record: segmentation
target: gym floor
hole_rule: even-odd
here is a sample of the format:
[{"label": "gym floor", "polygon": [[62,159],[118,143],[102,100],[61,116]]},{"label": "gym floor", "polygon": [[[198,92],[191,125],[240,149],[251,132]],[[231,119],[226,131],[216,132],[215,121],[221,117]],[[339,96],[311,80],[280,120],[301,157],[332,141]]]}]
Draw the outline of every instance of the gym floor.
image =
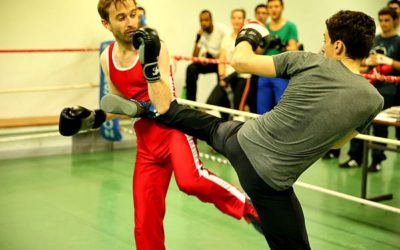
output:
[{"label": "gym floor", "polygon": [[[0,161],[0,249],[7,250],[82,249],[86,250],[135,249],[133,235],[133,213],[131,191],[131,178],[135,154],[134,149],[73,155],[51,156]],[[400,249],[400,214],[393,213],[323,194],[300,187],[294,187],[303,206],[311,245],[313,249],[375,249],[379,250]],[[206,204],[179,191],[173,179],[167,197],[167,211],[165,219],[166,247],[171,250],[202,250],[206,249],[231,250],[245,250],[268,249],[266,242],[252,227],[243,221],[238,221],[222,214],[210,204]],[[304,173],[300,181],[356,196],[360,195],[361,169],[341,169],[337,167],[339,160],[320,160]],[[400,188],[400,154],[387,152],[388,158],[384,163],[382,172],[368,174],[368,197],[394,192],[394,199],[381,203],[400,208],[399,192]],[[225,179],[238,184],[236,175],[231,167],[204,160],[204,165]],[[343,148],[340,161],[345,161],[347,148]],[[202,152],[212,152],[206,145],[200,144]]]}]

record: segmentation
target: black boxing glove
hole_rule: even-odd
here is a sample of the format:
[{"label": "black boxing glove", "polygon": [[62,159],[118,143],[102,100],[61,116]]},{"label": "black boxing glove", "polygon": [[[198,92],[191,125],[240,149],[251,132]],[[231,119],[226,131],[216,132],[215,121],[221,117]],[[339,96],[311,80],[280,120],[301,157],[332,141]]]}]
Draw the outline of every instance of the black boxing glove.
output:
[{"label": "black boxing glove", "polygon": [[71,136],[77,133],[82,130],[86,130],[100,127],[102,123],[106,120],[106,115],[103,110],[99,109],[92,111],[80,106],[70,107],[64,108],[61,112],[59,120],[59,131],[61,135],[66,136]]},{"label": "black boxing glove", "polygon": [[236,46],[241,42],[245,41],[249,42],[252,47],[253,51],[255,51],[257,47],[262,47],[260,48],[265,49],[268,45],[268,40],[269,32],[265,26],[266,25],[264,25],[257,21],[252,20],[250,21],[249,21],[243,26],[236,39],[235,46]]},{"label": "black boxing glove", "polygon": [[267,39],[268,43],[267,49],[276,49],[282,51],[284,51],[286,46],[283,44],[279,36],[273,35],[269,35]]},{"label": "black boxing glove", "polygon": [[141,62],[143,69],[143,73],[145,78],[148,83],[152,83],[160,81],[161,75],[160,77],[160,72],[158,66],[158,59],[161,47],[160,40],[157,33],[154,29],[148,28],[142,28],[137,30],[133,33],[133,37],[132,41],[134,48],[139,51],[139,58]]}]

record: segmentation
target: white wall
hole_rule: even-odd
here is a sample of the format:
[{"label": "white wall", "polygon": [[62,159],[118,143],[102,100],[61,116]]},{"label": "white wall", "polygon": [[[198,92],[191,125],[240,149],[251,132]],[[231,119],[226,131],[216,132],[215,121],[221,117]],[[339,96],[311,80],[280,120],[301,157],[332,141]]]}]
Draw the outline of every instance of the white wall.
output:
[{"label": "white wall", "polygon": [[[57,115],[63,107],[77,104],[93,108],[98,107],[98,89],[71,90],[21,93],[3,93],[12,88],[28,88],[38,86],[59,86],[92,83],[97,83],[99,78],[99,70],[98,53],[94,52],[86,53],[26,53],[8,54],[0,53],[0,118]],[[111,39],[111,34],[101,26],[96,7],[98,0],[76,0],[62,1],[40,0],[31,1],[13,0],[1,0],[0,5],[0,28],[2,35],[0,42],[0,49],[55,48],[71,48],[98,47],[101,41]],[[234,8],[243,8],[248,12],[248,16],[252,16],[254,7],[262,1],[256,0],[235,0],[229,1],[207,0],[200,1],[186,0],[159,1],[153,0],[141,0],[140,4],[146,8],[149,24],[157,29],[168,47],[171,55],[191,55],[195,36],[199,28],[198,13],[203,9],[208,9],[212,11],[215,21],[229,25],[229,18],[230,10]],[[340,9],[362,10],[375,18],[378,10],[386,4],[387,0],[285,0],[285,16],[297,24],[301,41],[308,51],[318,51],[321,46],[325,19]],[[198,100],[204,101],[214,82],[214,78],[210,76],[200,78],[199,86],[205,90],[200,92]],[[177,66],[176,81],[178,92],[184,84],[187,62],[179,62]]]}]

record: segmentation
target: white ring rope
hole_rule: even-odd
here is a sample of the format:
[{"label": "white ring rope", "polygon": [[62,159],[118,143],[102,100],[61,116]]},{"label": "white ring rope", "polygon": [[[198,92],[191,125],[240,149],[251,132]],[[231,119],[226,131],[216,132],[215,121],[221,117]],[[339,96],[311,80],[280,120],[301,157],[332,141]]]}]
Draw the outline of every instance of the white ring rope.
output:
[{"label": "white ring rope", "polygon": [[12,142],[24,140],[34,139],[38,139],[42,138],[58,136],[60,135],[59,132],[49,132],[47,133],[43,133],[31,135],[16,136],[3,138],[0,138],[0,143],[7,142]]},{"label": "white ring rope", "polygon": [[[294,185],[319,192],[340,198],[350,201],[362,204],[384,210],[400,214],[400,209],[398,208],[386,205],[349,195],[309,184],[297,181]],[[215,106],[182,99],[178,99],[179,103],[206,109],[212,109],[218,111],[225,112],[231,114],[253,118],[259,116],[258,114],[250,113],[242,111],[234,110],[222,107]],[[7,142],[18,141],[22,140],[43,138],[55,136],[59,136],[59,132],[50,132],[41,134],[18,136],[14,137],[0,138],[0,142]],[[363,140],[368,140],[372,141],[385,143],[390,144],[400,145],[400,141],[365,135],[360,135],[356,137]],[[230,165],[229,161],[225,159],[204,153],[200,153],[200,157],[203,157],[208,160],[215,161],[222,164]],[[120,127],[121,131],[133,134],[133,132],[131,128]]]},{"label": "white ring rope", "polygon": [[99,84],[94,83],[90,83],[88,84],[78,84],[59,86],[41,86],[25,88],[1,88],[0,90],[0,94],[16,93],[33,92],[53,91],[66,90],[80,89],[91,88],[98,88]]},{"label": "white ring rope", "polygon": [[189,100],[177,98],[177,101],[181,104],[183,104],[196,107],[205,109],[210,110],[214,110],[230,114],[235,115],[247,117],[251,118],[255,118],[259,116],[259,114],[252,113],[244,111],[237,110],[223,107],[213,105],[202,103]]},{"label": "white ring rope", "polygon": [[[234,115],[242,116],[250,118],[255,118],[261,115],[258,114],[235,110],[223,107],[201,103],[183,99],[176,99],[179,103],[188,105],[209,110],[214,110]],[[396,140],[379,137],[371,136],[369,135],[359,134],[354,138],[365,140],[381,143],[397,145],[400,146],[400,140]]]},{"label": "white ring rope", "polygon": [[[371,201],[366,199],[359,198],[354,196],[324,188],[310,184],[299,181],[297,181],[294,185],[301,187],[319,192],[340,198],[350,201],[362,204],[373,207],[400,214],[400,209],[398,208]],[[227,159],[219,157],[205,153],[199,152],[200,157],[208,160],[214,161],[220,164],[231,165]],[[122,127],[121,130],[130,134],[133,134],[133,131],[130,129]],[[179,100],[180,103],[192,104],[196,102],[184,100],[182,103],[180,99]],[[222,110],[227,110],[224,108],[218,107]],[[200,106],[204,107],[202,103]],[[368,140],[371,136],[368,136]],[[255,113],[254,115],[258,116]]]},{"label": "white ring rope", "polygon": [[379,137],[368,135],[362,134],[358,134],[355,138],[364,140],[376,142],[380,143],[391,144],[395,145],[400,146],[400,140],[389,139],[385,138]]},{"label": "white ring rope", "polygon": [[377,208],[396,213],[400,214],[400,209],[398,208],[386,205],[376,202],[365,199],[360,198],[350,195],[323,188],[318,186],[297,181],[294,185],[308,189],[324,193],[333,196],[344,199],[350,201],[358,203]]},{"label": "white ring rope", "polygon": [[[354,196],[339,192],[324,188],[314,185],[306,183],[300,181],[296,181],[294,185],[307,189],[313,190],[319,192],[332,196],[333,196],[344,199],[350,201],[362,204],[373,207],[400,214],[400,209],[398,208],[386,205],[376,202],[365,199],[359,198]],[[203,157],[208,160],[215,161],[221,164],[230,165],[231,165],[228,160],[217,157],[204,153],[200,153],[200,157]]]}]

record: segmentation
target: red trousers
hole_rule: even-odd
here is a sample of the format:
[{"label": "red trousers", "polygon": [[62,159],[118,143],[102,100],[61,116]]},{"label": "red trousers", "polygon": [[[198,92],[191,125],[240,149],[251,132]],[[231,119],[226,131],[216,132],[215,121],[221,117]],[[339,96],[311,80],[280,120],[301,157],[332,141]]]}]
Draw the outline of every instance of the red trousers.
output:
[{"label": "red trousers", "polygon": [[178,131],[166,127],[148,119],[140,119],[134,126],[137,138],[137,152],[133,180],[134,218],[135,227],[134,232],[137,250],[165,250],[164,242],[165,238],[163,226],[163,221],[166,209],[165,200],[170,180],[173,172],[180,191],[195,196],[202,201],[212,203],[222,212],[238,219],[243,218],[246,197],[243,193],[233,186],[202,167],[202,163],[199,159],[197,145],[193,138]]}]

